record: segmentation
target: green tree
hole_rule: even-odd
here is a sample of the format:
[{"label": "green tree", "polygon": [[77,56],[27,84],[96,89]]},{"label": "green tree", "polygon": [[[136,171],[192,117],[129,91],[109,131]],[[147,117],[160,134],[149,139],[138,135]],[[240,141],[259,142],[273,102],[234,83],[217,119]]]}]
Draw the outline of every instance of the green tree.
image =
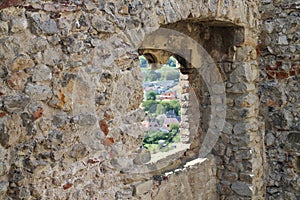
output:
[{"label": "green tree", "polygon": [[154,100],[146,100],[148,101],[144,101],[142,102],[142,106],[145,112],[146,111],[153,113],[152,112],[153,109],[155,114],[155,112],[157,103],[155,100]]},{"label": "green tree", "polygon": [[160,102],[160,103],[164,108],[166,112],[172,110],[174,110],[176,115],[178,115],[179,117],[180,113],[180,101],[176,100],[173,100],[169,101],[164,101]]},{"label": "green tree", "polygon": [[167,71],[165,75],[163,76],[165,76],[165,80],[175,80],[179,79],[180,74],[179,73],[177,70],[170,70],[168,71]]},{"label": "green tree", "polygon": [[179,131],[179,125],[177,124],[170,124],[170,132],[174,134],[174,135],[178,133]]},{"label": "green tree", "polygon": [[180,102],[177,100],[171,100],[170,102],[169,100],[170,106],[173,110],[174,108],[174,110],[177,116],[178,115],[179,117],[180,113]]},{"label": "green tree", "polygon": [[153,82],[151,81],[156,81],[161,79],[161,74],[152,70],[149,70],[149,73],[145,76],[145,80],[148,81]]},{"label": "green tree", "polygon": [[146,100],[156,100],[156,93],[155,92],[151,90],[152,91],[147,92],[146,95]]},{"label": "green tree", "polygon": [[163,105],[159,104],[156,106],[156,113],[155,111],[156,115],[163,114],[165,113],[165,109]]}]

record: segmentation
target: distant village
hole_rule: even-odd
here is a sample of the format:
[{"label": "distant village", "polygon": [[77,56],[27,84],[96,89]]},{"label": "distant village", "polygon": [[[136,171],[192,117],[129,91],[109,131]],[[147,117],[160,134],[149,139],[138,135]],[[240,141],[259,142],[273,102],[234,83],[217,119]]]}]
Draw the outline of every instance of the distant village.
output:
[{"label": "distant village", "polygon": [[181,119],[180,114],[180,92],[179,81],[180,73],[177,67],[177,60],[171,57],[169,61],[159,69],[152,71],[144,57],[140,57],[140,64],[141,70],[144,76],[143,88],[144,90],[144,98],[141,106],[144,110],[146,114],[145,120],[142,122],[145,129],[145,136],[143,142],[143,146],[148,149],[153,153],[163,150],[174,148],[174,143],[178,143],[180,140],[180,136],[179,132]]},{"label": "distant village", "polygon": [[[161,81],[145,82],[143,83],[144,93],[144,100],[148,100],[146,98],[146,94],[151,91],[155,92],[157,101],[168,101],[175,100],[180,101],[179,99],[179,95],[177,95],[177,91],[171,89],[173,88],[179,84],[178,80],[163,80],[165,81]],[[146,118],[144,122],[143,123],[147,132],[164,131],[170,131],[170,125],[173,124],[179,125],[181,121],[180,115],[175,112],[175,110],[166,110],[165,113],[156,115],[154,114],[150,117]]]}]

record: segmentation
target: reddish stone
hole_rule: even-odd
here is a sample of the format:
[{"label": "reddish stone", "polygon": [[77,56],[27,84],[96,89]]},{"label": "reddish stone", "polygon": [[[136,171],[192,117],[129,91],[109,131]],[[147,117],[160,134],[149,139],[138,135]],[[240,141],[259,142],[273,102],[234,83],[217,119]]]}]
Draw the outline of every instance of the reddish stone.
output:
[{"label": "reddish stone", "polygon": [[296,71],[290,71],[290,76],[295,76],[296,75]]},{"label": "reddish stone", "polygon": [[270,107],[270,106],[274,107],[278,107],[278,102],[270,99],[269,98],[266,102],[266,106]]},{"label": "reddish stone", "polygon": [[261,54],[261,44],[258,44],[256,47],[257,56],[260,56]]},{"label": "reddish stone", "polygon": [[274,73],[276,72],[270,71],[267,72],[268,79],[274,79],[276,74]]},{"label": "reddish stone", "polygon": [[101,130],[102,130],[105,135],[108,135],[109,131],[108,126],[105,119],[104,119],[100,121],[99,124]]},{"label": "reddish stone", "polygon": [[277,72],[276,74],[276,78],[281,79],[285,79],[289,77],[289,73],[287,72]]},{"label": "reddish stone", "polygon": [[273,65],[266,65],[266,69],[269,70],[278,70],[278,68],[279,68],[277,64]]},{"label": "reddish stone", "polygon": [[103,143],[104,146],[110,146],[114,144],[114,139],[111,137],[109,137],[105,139]]},{"label": "reddish stone", "polygon": [[129,12],[129,10],[127,6],[125,5],[123,5],[119,11],[120,14],[128,14]]},{"label": "reddish stone", "polygon": [[282,66],[282,61],[276,61],[276,65],[277,69]]},{"label": "reddish stone", "polygon": [[0,9],[3,9],[9,7],[16,6],[20,6],[24,4],[25,2],[25,0],[4,0],[0,1]]},{"label": "reddish stone", "polygon": [[99,163],[101,161],[90,159],[86,162],[88,163],[91,164]]},{"label": "reddish stone", "polygon": [[38,111],[33,112],[34,121],[35,120],[36,120],[42,116],[43,114],[43,108],[40,107],[36,110]]},{"label": "reddish stone", "polygon": [[68,189],[73,186],[73,184],[69,182],[67,183],[64,185],[63,184],[63,188],[64,190]]},{"label": "reddish stone", "polygon": [[2,117],[6,116],[6,113],[0,113],[0,117]]},{"label": "reddish stone", "polygon": [[27,83],[27,78],[30,76],[25,73],[21,71],[20,72],[16,72],[9,76],[7,80],[7,82],[8,86],[15,90],[23,90],[25,87],[26,81]]}]

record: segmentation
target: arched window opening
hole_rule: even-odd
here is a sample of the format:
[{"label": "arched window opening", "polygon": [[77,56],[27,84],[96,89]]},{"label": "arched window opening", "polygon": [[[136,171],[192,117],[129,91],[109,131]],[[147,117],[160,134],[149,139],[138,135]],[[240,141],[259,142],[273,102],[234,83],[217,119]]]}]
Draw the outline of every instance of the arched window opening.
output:
[{"label": "arched window opening", "polygon": [[[180,84],[180,72],[179,68],[180,66],[177,60],[172,56],[169,57],[168,61],[164,64],[152,66],[153,60],[157,60],[152,54],[144,54],[139,57],[140,61],[140,66],[144,79],[143,83],[144,97],[141,107],[146,112],[146,116],[143,122],[145,130],[145,136],[143,140],[143,147],[149,150],[153,154],[165,152],[176,149],[179,146],[181,146],[180,126],[181,122],[181,102],[180,102],[182,90]],[[147,60],[151,58],[151,61]]]}]

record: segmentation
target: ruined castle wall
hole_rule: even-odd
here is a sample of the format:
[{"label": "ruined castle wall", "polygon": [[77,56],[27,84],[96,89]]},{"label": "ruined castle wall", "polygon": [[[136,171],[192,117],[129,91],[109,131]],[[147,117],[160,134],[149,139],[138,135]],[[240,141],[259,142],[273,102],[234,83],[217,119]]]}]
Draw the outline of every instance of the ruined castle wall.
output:
[{"label": "ruined castle wall", "polygon": [[279,0],[263,0],[261,9],[262,19],[259,51],[260,57],[260,82],[259,91],[261,98],[261,114],[265,122],[265,129],[266,134],[265,139],[266,152],[268,163],[266,168],[267,194],[268,199],[300,199],[299,153],[300,123],[300,40],[300,26],[299,22],[300,12],[300,1],[290,0],[281,1]]},{"label": "ruined castle wall", "polygon": [[[198,1],[194,0],[180,1],[90,1],[41,1],[30,0],[26,1],[0,1],[0,78],[0,199],[114,199],[141,198],[142,194],[137,193],[141,183],[151,183],[153,174],[148,171],[156,166],[144,164],[149,161],[149,153],[140,148],[144,134],[141,123],[145,115],[139,107],[143,97],[142,78],[139,70],[138,49],[146,35],[164,25],[187,19],[206,22],[215,21],[241,27],[245,30],[243,36],[244,40],[232,48],[232,60],[228,63],[219,63],[219,67],[226,73],[227,113],[225,128],[215,149],[216,161],[218,169],[214,171],[214,163],[210,160],[198,165],[186,172],[178,172],[169,178],[175,182],[199,172],[199,177],[206,170],[213,175],[206,185],[198,190],[191,180],[181,188],[182,193],[189,191],[206,191],[209,187],[211,192],[208,196],[214,195],[214,173],[216,172],[217,195],[224,199],[228,198],[239,199],[262,198],[264,191],[262,181],[262,140],[257,123],[258,108],[255,84],[257,73],[256,52],[258,28],[258,1],[226,1]],[[162,180],[160,194],[166,193],[170,188],[169,182]],[[149,184],[150,190],[156,191],[156,185]],[[181,162],[173,159],[172,163]],[[213,48],[208,53],[213,54]]]}]

